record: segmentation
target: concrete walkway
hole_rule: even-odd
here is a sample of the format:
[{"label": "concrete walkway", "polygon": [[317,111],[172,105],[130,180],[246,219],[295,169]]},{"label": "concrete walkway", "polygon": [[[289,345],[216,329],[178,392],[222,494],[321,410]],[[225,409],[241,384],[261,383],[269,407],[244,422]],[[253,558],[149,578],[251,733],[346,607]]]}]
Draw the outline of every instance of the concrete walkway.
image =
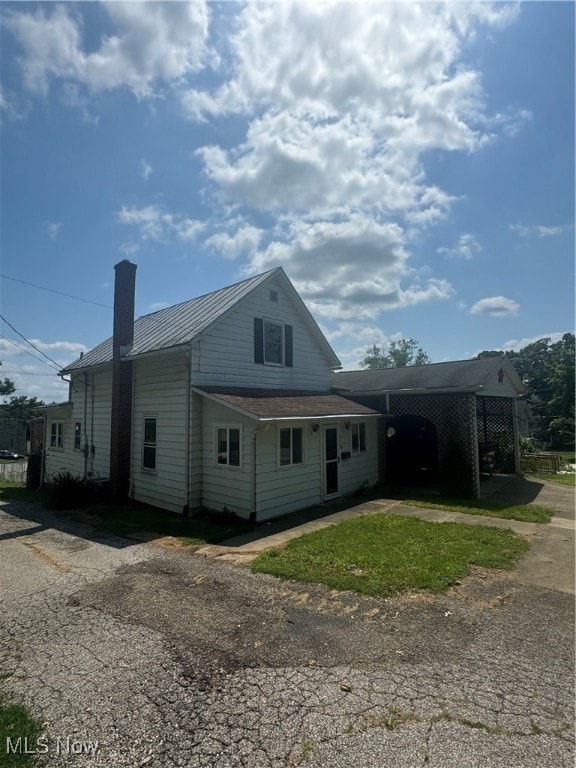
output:
[{"label": "concrete walkway", "polygon": [[252,532],[239,536],[217,545],[208,545],[197,550],[196,554],[238,564],[248,564],[261,552],[269,548],[285,546],[292,538],[362,515],[384,513],[416,517],[433,522],[454,522],[510,529],[531,541],[531,549],[519,562],[514,576],[522,583],[553,589],[575,595],[575,491],[572,487],[515,476],[497,476],[489,479],[482,497],[512,505],[523,504],[549,507],[555,511],[549,524],[538,524],[485,516],[408,506],[395,499],[381,499],[365,502],[334,513],[319,517],[310,511],[265,525]]}]

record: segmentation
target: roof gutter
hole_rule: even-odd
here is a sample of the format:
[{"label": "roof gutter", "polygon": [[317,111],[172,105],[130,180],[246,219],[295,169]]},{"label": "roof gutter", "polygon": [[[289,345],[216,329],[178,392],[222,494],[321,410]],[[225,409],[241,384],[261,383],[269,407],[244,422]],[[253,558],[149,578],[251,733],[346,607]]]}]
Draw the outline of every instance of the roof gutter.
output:
[{"label": "roof gutter", "polygon": [[484,389],[484,385],[467,385],[465,386],[443,387],[423,387],[392,389],[383,388],[373,389],[356,389],[349,387],[341,387],[335,386],[332,388],[334,393],[342,395],[355,395],[360,396],[371,395],[394,394],[444,394],[477,392]]}]

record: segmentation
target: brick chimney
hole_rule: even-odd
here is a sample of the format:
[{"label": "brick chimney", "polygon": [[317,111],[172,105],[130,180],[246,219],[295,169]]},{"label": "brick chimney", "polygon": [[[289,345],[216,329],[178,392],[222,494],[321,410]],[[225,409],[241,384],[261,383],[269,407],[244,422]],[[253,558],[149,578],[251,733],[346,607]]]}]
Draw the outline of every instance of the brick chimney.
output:
[{"label": "brick chimney", "polygon": [[128,497],[131,468],[132,387],[132,361],[121,360],[133,345],[134,333],[135,282],[137,266],[128,260],[124,260],[115,265],[112,382],[111,436],[110,449],[110,473],[111,491],[114,499],[121,500]]}]

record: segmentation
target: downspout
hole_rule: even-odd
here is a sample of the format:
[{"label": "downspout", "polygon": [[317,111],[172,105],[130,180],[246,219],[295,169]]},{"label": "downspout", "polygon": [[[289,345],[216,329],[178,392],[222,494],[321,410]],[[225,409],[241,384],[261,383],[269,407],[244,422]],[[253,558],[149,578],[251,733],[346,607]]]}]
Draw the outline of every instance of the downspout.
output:
[{"label": "downspout", "polygon": [[83,448],[84,462],[84,480],[86,480],[88,472],[88,457],[89,449],[87,435],[87,421],[88,399],[88,375],[86,372],[84,375],[84,416],[83,420],[84,442]]},{"label": "downspout", "polygon": [[94,455],[96,452],[96,447],[94,444],[94,400],[96,396],[96,386],[94,382],[94,374],[92,374],[92,382],[91,386],[92,390],[92,401],[90,404],[90,472],[92,472],[92,476],[94,476]]},{"label": "downspout", "polygon": [[185,479],[185,496],[186,502],[182,512],[183,516],[187,518],[190,514],[191,504],[191,467],[190,463],[191,455],[191,399],[192,395],[191,390],[192,371],[191,369],[192,363],[191,344],[186,349],[187,384],[186,389],[185,437],[185,460],[186,464]]}]

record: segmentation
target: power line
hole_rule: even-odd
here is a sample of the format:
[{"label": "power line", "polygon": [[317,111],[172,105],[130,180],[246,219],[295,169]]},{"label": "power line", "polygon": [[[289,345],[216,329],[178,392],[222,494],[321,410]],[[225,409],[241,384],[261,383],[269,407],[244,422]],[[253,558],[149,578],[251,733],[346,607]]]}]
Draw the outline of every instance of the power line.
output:
[{"label": "power line", "polygon": [[31,346],[44,357],[57,367],[58,371],[65,366],[55,361],[47,355],[40,349],[19,332],[15,327],[0,314],[0,319],[2,320],[19,336],[28,344]]},{"label": "power line", "polygon": [[[13,345],[19,349],[26,354],[27,354],[44,365],[49,365],[49,364],[26,349],[11,339],[5,338],[5,340]],[[58,371],[62,368],[59,365],[57,369]],[[44,374],[47,375],[53,375],[51,374]]]},{"label": "power line", "polygon": [[87,303],[109,309],[113,309],[113,307],[90,300],[53,289],[6,275],[2,273],[0,277],[29,286],[49,292],[53,293]]},{"label": "power line", "polygon": [[35,373],[25,372],[13,370],[5,370],[7,371],[2,371],[2,373],[21,376],[35,376],[33,377],[42,376],[48,376],[53,377],[56,375],[53,373]]}]

